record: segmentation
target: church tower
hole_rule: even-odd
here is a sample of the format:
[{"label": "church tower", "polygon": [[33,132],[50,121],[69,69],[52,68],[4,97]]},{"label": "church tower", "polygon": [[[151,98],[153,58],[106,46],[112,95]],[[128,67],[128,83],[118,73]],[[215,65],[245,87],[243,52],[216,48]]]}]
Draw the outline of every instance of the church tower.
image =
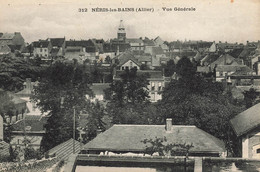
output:
[{"label": "church tower", "polygon": [[120,20],[120,24],[118,29],[117,36],[118,40],[122,40],[122,41],[126,39],[126,34],[125,29],[123,25],[123,20]]}]

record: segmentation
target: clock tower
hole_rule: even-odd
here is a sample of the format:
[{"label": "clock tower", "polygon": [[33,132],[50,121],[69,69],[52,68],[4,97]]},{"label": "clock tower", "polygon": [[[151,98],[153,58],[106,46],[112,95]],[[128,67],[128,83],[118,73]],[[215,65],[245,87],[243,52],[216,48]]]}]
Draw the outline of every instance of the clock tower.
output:
[{"label": "clock tower", "polygon": [[126,38],[126,34],[125,29],[123,25],[123,20],[120,20],[120,24],[118,28],[117,36],[118,40],[120,40],[124,41]]}]

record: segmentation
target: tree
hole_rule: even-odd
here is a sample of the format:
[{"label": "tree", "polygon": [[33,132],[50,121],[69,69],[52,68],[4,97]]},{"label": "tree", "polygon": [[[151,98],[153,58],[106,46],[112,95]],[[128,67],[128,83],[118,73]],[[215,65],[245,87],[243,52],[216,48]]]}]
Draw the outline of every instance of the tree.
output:
[{"label": "tree", "polygon": [[162,109],[162,113],[165,118],[172,118],[174,124],[190,125],[194,125],[215,136],[221,139],[227,144],[227,148],[231,151],[232,147],[231,148],[230,134],[231,130],[230,129],[229,120],[243,110],[243,107],[239,107],[232,104],[229,100],[229,94],[225,94],[224,89],[221,84],[217,83],[207,80],[196,74],[196,73],[191,62],[184,58],[183,60],[181,59],[177,64],[176,69],[179,76],[179,80],[174,80],[170,82],[163,92],[162,100],[159,104],[157,108]]},{"label": "tree", "polygon": [[245,91],[244,94],[244,98],[245,104],[247,109],[251,107],[255,104],[256,104],[256,99],[259,95],[254,88],[250,88],[249,91]]},{"label": "tree", "polygon": [[175,71],[176,73],[176,66],[173,60],[171,60],[173,59],[169,60],[164,68],[165,70],[165,76],[167,77],[171,77],[174,73]]},{"label": "tree", "polygon": [[84,110],[86,111],[84,112],[88,114],[87,117],[86,121],[81,121],[81,123],[85,123],[83,125],[85,126],[83,130],[86,134],[86,138],[82,138],[84,139],[83,141],[84,143],[91,140],[97,136],[98,132],[102,132],[105,131],[105,121],[104,123],[102,119],[106,114],[105,109],[102,104],[101,104],[98,102],[94,103],[91,103],[88,109]]},{"label": "tree", "polygon": [[111,56],[106,56],[105,61],[105,63],[109,63],[109,65],[112,61],[110,57]]},{"label": "tree", "polygon": [[126,70],[120,77],[122,79],[112,82],[109,89],[105,90],[105,99],[109,101],[107,105],[107,109],[108,113],[113,117],[113,122],[116,123],[148,123],[148,118],[144,115],[148,113],[143,111],[150,103],[148,98],[149,98],[147,85],[149,84],[148,80],[146,75],[138,75],[137,70],[133,68],[130,70]]},{"label": "tree", "polygon": [[44,78],[41,78],[40,82],[35,89],[35,93],[32,98],[36,102],[38,107],[44,112],[50,111],[50,116],[45,126],[46,132],[43,138],[41,143],[41,147],[42,151],[46,151],[55,146],[67,140],[72,137],[73,133],[73,109],[76,108],[76,114],[79,114],[79,110],[87,106],[86,99],[86,94],[91,95],[92,93],[88,86],[90,84],[89,73],[83,70],[83,66],[76,64],[69,63],[65,63],[58,61],[47,68],[44,72]]},{"label": "tree", "polygon": [[7,92],[1,89],[0,90],[0,115],[2,116],[4,124],[4,141],[8,143],[10,143],[11,139],[11,132],[13,128],[12,125],[8,124],[7,123],[5,118],[6,114],[8,116],[12,116],[14,114],[15,108],[14,104],[11,99]]},{"label": "tree", "polygon": [[153,153],[158,153],[160,157],[161,156],[177,156],[175,155],[181,156],[179,155],[185,156],[187,157],[191,148],[194,147],[192,144],[180,143],[167,143],[167,139],[166,137],[162,138],[157,138],[157,137],[154,139],[145,139],[141,141],[145,144],[146,144],[146,147],[145,152],[151,155],[155,154]]},{"label": "tree", "polygon": [[196,71],[196,65],[191,62],[188,58],[184,56],[184,57],[181,58],[178,62],[176,66],[176,73],[181,77],[184,79],[190,80],[188,79],[190,79],[195,75]]},{"label": "tree", "polygon": [[99,83],[103,81],[104,74],[103,73],[97,66],[95,66],[91,73],[91,81],[94,83]]},{"label": "tree", "polygon": [[41,76],[42,67],[36,66],[31,63],[28,62],[24,59],[20,57],[14,57],[10,55],[5,55],[1,57],[0,58],[0,88],[10,91],[18,91],[22,89],[25,78],[31,78],[34,80]]}]

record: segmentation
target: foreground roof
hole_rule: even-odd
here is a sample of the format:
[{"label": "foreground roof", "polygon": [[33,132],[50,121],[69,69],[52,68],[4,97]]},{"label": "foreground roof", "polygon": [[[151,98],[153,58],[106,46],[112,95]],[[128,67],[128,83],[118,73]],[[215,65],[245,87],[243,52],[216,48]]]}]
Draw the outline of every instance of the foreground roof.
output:
[{"label": "foreground roof", "polygon": [[166,133],[165,125],[115,125],[103,133],[100,134],[94,139],[88,143],[82,148],[85,150],[116,151],[144,152],[146,145],[142,141],[145,139],[149,139],[162,138],[167,137],[167,143],[183,143],[190,144],[192,143],[194,147],[189,151],[194,152],[204,153],[217,153],[224,152],[225,148],[224,143],[215,137],[194,126],[172,125],[172,131]]},{"label": "foreground roof", "polygon": [[[64,159],[69,157],[73,152],[73,140],[72,138],[54,147],[48,151],[48,155],[54,155],[60,159]],[[79,142],[76,140],[74,140],[75,146],[75,153],[79,153],[80,151],[80,142]]]},{"label": "foreground roof", "polygon": [[259,126],[260,126],[260,103],[259,103],[242,112],[236,116],[232,119],[230,121],[233,128],[237,136],[240,136],[247,133],[253,129]]}]

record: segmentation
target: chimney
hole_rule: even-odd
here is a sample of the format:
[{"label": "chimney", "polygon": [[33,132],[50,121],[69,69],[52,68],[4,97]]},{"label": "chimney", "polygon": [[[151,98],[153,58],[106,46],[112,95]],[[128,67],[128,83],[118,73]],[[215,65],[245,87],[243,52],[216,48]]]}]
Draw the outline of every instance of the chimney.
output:
[{"label": "chimney", "polygon": [[170,132],[172,129],[172,119],[171,118],[167,118],[166,121],[166,132]]}]

